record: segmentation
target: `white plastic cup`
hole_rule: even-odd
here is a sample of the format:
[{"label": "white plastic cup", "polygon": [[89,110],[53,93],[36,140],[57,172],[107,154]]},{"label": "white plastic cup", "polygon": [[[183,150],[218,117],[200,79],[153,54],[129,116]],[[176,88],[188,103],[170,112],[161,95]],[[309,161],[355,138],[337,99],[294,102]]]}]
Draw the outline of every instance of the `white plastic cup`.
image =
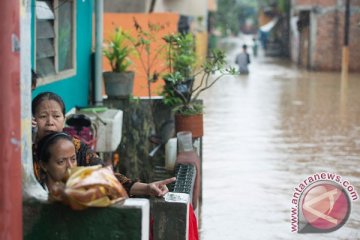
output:
[{"label": "white plastic cup", "polygon": [[177,138],[172,138],[170,139],[169,139],[165,146],[165,169],[169,171],[170,171],[174,170],[177,154]]},{"label": "white plastic cup", "polygon": [[193,149],[192,137],[192,133],[189,131],[182,131],[177,133],[178,148],[179,152],[183,152],[192,151]]}]

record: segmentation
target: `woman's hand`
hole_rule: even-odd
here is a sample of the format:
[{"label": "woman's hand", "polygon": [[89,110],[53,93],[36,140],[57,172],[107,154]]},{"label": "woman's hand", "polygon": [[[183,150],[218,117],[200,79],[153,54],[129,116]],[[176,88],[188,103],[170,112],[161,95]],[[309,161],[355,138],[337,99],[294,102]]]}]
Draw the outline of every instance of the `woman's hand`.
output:
[{"label": "woman's hand", "polygon": [[172,177],[174,178],[171,178],[146,184],[147,183],[142,183],[138,182],[134,183],[130,190],[130,195],[147,195],[159,197],[163,196],[169,191],[166,185],[176,181],[176,177]]},{"label": "woman's hand", "polygon": [[52,200],[59,201],[64,201],[62,200],[66,199],[65,188],[65,184],[62,182],[55,182],[53,183],[49,183],[47,186],[49,191],[50,199]]},{"label": "woman's hand", "polygon": [[151,183],[148,184],[148,195],[152,196],[161,197],[163,196],[169,191],[166,185],[171,183],[177,180],[176,179],[175,177],[172,178],[167,179],[159,181],[158,181]]}]

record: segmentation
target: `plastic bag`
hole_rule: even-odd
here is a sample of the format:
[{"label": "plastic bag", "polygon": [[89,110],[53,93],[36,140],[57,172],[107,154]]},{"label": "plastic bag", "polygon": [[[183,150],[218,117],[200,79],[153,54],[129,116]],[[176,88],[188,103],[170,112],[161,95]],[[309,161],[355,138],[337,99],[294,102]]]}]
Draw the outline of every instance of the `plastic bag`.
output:
[{"label": "plastic bag", "polygon": [[74,209],[78,210],[90,207],[106,207],[115,203],[123,202],[128,196],[125,190],[121,184],[116,178],[111,167],[103,167],[100,165],[87,167],[77,167],[70,169],[69,176],[63,189],[59,188],[53,190],[51,195],[55,200],[64,202]]}]

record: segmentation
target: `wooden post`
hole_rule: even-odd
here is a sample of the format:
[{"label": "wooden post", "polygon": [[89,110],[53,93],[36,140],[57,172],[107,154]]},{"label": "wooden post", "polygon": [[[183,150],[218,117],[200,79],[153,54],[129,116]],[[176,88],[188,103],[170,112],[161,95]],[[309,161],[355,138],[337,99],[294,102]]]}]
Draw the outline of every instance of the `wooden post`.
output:
[{"label": "wooden post", "polygon": [[340,109],[341,115],[345,115],[346,107],[347,103],[348,87],[348,82],[349,60],[349,40],[350,10],[350,0],[346,0],[346,4],[344,22],[345,22],[344,27],[344,44],[342,50],[342,58],[341,75],[341,79],[340,100]]},{"label": "wooden post", "polygon": [[342,51],[342,66],[341,70],[342,70],[341,74],[342,76],[342,80],[345,81],[348,79],[349,61],[349,35],[350,15],[350,0],[346,0],[345,18],[344,33],[344,43]]}]

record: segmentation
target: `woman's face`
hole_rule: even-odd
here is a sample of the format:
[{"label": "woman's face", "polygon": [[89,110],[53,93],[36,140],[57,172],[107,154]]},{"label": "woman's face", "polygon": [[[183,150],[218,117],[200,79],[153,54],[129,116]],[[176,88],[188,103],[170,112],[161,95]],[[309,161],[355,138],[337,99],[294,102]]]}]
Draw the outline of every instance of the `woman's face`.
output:
[{"label": "woman's face", "polygon": [[57,101],[53,100],[43,100],[39,105],[36,110],[34,118],[37,123],[38,130],[37,133],[37,139],[40,139],[50,133],[54,131],[59,132],[63,131],[64,126],[65,122],[65,116],[63,115],[61,106]]},{"label": "woman's face", "polygon": [[53,144],[49,147],[50,157],[47,163],[43,163],[42,168],[46,172],[48,177],[48,181],[56,182],[61,181],[67,176],[67,169],[77,166],[76,155],[74,144],[70,140],[66,139],[59,139]]}]

